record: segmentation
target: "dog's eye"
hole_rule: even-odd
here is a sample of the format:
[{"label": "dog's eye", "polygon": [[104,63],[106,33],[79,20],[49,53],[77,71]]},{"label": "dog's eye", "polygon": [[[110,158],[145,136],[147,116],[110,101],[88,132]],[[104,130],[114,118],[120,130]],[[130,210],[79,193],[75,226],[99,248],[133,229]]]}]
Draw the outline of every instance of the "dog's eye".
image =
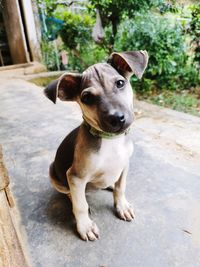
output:
[{"label": "dog's eye", "polygon": [[87,104],[85,105],[89,105],[93,104],[94,100],[94,94],[93,96],[90,92],[86,92],[82,94],[81,99],[82,103]]},{"label": "dog's eye", "polygon": [[115,82],[117,83],[116,84],[117,88],[121,88],[124,87],[125,83],[125,81],[123,80],[119,80]]}]

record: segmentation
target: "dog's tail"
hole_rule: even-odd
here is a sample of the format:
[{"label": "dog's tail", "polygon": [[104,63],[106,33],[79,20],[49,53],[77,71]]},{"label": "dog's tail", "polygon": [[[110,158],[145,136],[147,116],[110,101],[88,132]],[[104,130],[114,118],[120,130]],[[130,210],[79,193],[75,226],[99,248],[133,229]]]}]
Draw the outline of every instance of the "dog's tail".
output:
[{"label": "dog's tail", "polygon": [[51,183],[56,190],[61,193],[67,194],[69,197],[70,192],[68,188],[61,184],[57,178],[56,172],[55,169],[54,162],[52,162],[49,168],[49,174]]}]

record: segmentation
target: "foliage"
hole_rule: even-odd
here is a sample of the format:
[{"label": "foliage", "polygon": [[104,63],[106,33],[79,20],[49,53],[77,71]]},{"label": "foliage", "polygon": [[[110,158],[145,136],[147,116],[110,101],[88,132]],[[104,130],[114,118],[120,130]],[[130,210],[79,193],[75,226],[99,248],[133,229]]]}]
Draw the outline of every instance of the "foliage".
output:
[{"label": "foliage", "polygon": [[[65,48],[69,54],[69,61],[68,68],[78,71],[82,71],[87,67],[96,62],[100,62],[107,58],[108,54],[114,50],[120,51],[131,50],[147,50],[150,56],[149,63],[143,79],[139,82],[136,78],[132,78],[132,82],[133,86],[137,92],[153,93],[157,90],[161,90],[169,89],[178,91],[198,85],[200,81],[198,69],[200,60],[199,50],[200,44],[199,20],[200,5],[196,5],[192,7],[191,16],[191,20],[188,27],[188,18],[183,21],[175,19],[181,17],[182,13],[174,1],[156,0],[128,0],[125,2],[121,0],[88,0],[86,9],[86,5],[83,0],[80,5],[85,5],[85,9],[81,9],[76,13],[65,7],[70,5],[71,1],[37,0],[45,9],[45,13],[47,17],[58,19],[63,22],[58,31],[64,43]],[[95,22],[95,8],[99,9],[104,27],[105,35],[104,43],[99,46],[94,43],[91,37],[92,28]],[[51,43],[44,40],[42,45],[45,62],[47,62],[50,69],[55,69],[56,64],[55,59],[55,53]],[[194,47],[189,47],[191,40]],[[173,103],[176,99],[171,98]],[[172,13],[179,11],[176,15]],[[87,10],[91,11],[88,15]],[[164,93],[163,97],[167,96]],[[186,34],[186,27],[188,29]]]},{"label": "foliage", "polygon": [[90,65],[93,64],[97,61],[102,61],[106,55],[104,49],[98,46],[92,42],[91,32],[94,21],[89,15],[83,12],[80,14],[76,14],[65,10],[64,12],[56,12],[56,17],[64,21],[63,26],[59,32],[65,46],[69,52],[69,67],[75,70],[81,71]]},{"label": "foliage", "polygon": [[[53,17],[55,12],[55,10],[59,9],[59,8],[63,9],[64,8],[65,10],[69,8],[74,2],[79,2],[77,1],[72,1],[74,0],[67,2],[69,1],[63,0],[36,0],[38,5],[39,9],[44,11],[48,16]],[[85,3],[80,0],[79,3],[80,1],[79,5],[80,5]]]},{"label": "foliage", "polygon": [[43,60],[44,65],[48,68],[46,69],[53,71],[53,70],[57,70],[57,55],[53,42],[50,42],[46,40],[43,40],[41,43],[42,58]]},{"label": "foliage", "polygon": [[103,27],[109,27],[110,31],[109,40],[105,40],[108,49],[111,53],[115,41],[115,37],[117,33],[120,24],[125,18],[130,18],[134,19],[135,14],[139,13],[138,12],[142,13],[146,12],[152,8],[158,8],[160,12],[165,12],[174,10],[173,5],[168,2],[167,4],[164,0],[126,0],[126,3],[122,0],[89,0],[91,6],[89,6],[89,10],[99,9],[97,10],[99,10],[103,25]]},{"label": "foliage", "polygon": [[[68,51],[69,55],[69,59],[70,65],[73,69],[79,69],[83,68],[87,66],[87,62],[85,62],[81,54],[91,43],[92,41],[91,35],[92,27],[94,23],[94,19],[85,12],[77,13],[72,12],[67,8],[70,4],[65,1],[41,0],[37,0],[42,14],[43,24],[46,24],[47,31],[43,30],[43,39],[42,50],[48,50],[51,46],[48,41],[50,40],[54,40],[57,35],[60,35],[64,43],[64,49]],[[50,63],[46,61],[47,56],[45,55],[50,55],[50,60],[55,58],[51,57],[52,53],[56,53],[54,48],[52,52],[50,49],[48,54],[47,51],[43,52],[45,56],[44,60],[47,65],[48,69],[52,69]]]},{"label": "foliage", "polygon": [[82,45],[86,46],[91,40],[91,33],[92,27],[94,23],[93,19],[88,15],[86,14],[77,14],[64,10],[66,11],[54,13],[56,14],[54,15],[59,19],[64,21],[63,25],[59,32],[65,45],[70,49],[75,49],[79,46],[83,46]]},{"label": "foliage", "polygon": [[198,5],[194,5],[191,7],[192,13],[192,18],[189,26],[190,26],[188,31],[192,37],[192,41],[191,41],[194,47],[194,61],[200,68],[200,4],[196,4]]},{"label": "foliage", "polygon": [[156,88],[181,89],[196,85],[199,81],[198,72],[189,62],[189,57],[187,54],[187,48],[181,24],[176,22],[172,22],[171,18],[164,17],[157,15],[152,16],[150,13],[146,15],[139,15],[133,20],[127,20],[122,23],[118,32],[115,44],[115,50],[147,50],[150,56],[148,68],[145,73],[145,78],[140,82],[133,79],[133,85],[140,90],[152,90],[155,86]]},{"label": "foliage", "polygon": [[84,46],[80,47],[79,51],[79,55],[76,56],[72,51],[69,55],[69,62],[68,67],[73,70],[80,72],[81,72],[87,67],[97,62],[103,62],[107,56],[107,55],[104,49],[95,44],[91,43],[90,43],[86,46]]}]

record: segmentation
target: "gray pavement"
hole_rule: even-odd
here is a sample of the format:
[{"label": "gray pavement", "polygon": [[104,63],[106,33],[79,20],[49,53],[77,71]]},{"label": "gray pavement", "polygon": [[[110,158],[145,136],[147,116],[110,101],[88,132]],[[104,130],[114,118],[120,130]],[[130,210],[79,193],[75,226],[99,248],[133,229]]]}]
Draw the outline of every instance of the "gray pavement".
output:
[{"label": "gray pavement", "polygon": [[130,134],[135,144],[135,152],[131,159],[130,168],[127,184],[127,194],[129,201],[133,203],[137,217],[132,223],[121,221],[115,216],[113,208],[112,193],[104,190],[89,192],[87,196],[93,218],[99,227],[101,234],[101,239],[95,242],[85,242],[79,239],[76,233],[74,218],[71,211],[71,204],[65,196],[56,192],[50,185],[48,177],[48,167],[53,158],[59,144],[69,131],[79,124],[81,120],[81,115],[78,107],[72,103],[59,102],[56,106],[43,96],[41,88],[21,79],[0,79],[0,143],[3,148],[4,156],[11,182],[11,186],[21,217],[21,231],[26,244],[32,266],[43,267],[98,267],[102,266],[107,267],[200,267],[200,119],[195,117],[146,104],[142,102],[137,102],[138,118]]}]

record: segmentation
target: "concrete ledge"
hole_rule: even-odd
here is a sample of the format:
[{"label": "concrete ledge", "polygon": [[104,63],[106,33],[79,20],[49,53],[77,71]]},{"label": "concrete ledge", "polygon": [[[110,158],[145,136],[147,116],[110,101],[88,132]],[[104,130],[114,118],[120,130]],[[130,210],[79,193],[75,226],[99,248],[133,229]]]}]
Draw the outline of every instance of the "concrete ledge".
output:
[{"label": "concrete ledge", "polygon": [[46,67],[42,64],[38,62],[30,62],[32,63],[21,64],[6,66],[4,67],[0,67],[0,78],[6,78],[4,77],[15,78],[21,78],[25,75],[28,75],[37,73],[46,72]]}]

